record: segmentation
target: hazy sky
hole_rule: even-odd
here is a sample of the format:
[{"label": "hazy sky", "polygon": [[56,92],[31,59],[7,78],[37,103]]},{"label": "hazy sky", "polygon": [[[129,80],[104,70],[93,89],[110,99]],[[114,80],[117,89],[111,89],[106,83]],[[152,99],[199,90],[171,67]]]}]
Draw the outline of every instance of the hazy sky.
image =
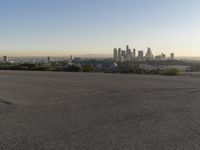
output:
[{"label": "hazy sky", "polygon": [[0,55],[64,55],[80,53],[89,54],[93,53],[102,54],[111,54],[114,47],[118,47],[125,48],[126,43],[139,50],[146,50],[146,47],[150,46],[155,54],[163,52],[167,54],[174,52],[180,56],[200,56],[200,0],[0,0]]}]

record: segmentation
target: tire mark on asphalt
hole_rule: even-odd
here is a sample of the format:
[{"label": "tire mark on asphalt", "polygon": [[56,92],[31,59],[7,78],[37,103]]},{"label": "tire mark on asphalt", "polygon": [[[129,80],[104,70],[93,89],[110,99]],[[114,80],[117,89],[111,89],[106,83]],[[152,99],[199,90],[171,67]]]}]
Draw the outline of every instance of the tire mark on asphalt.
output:
[{"label": "tire mark on asphalt", "polygon": [[4,100],[0,99],[0,103],[7,104],[5,105],[10,105],[13,104],[9,102]]},{"label": "tire mark on asphalt", "polygon": [[196,134],[200,136],[200,132],[199,132],[196,130],[192,128],[188,128],[189,130]]},{"label": "tire mark on asphalt", "polygon": [[200,90],[198,90],[190,92],[190,94],[194,94],[200,92]]}]

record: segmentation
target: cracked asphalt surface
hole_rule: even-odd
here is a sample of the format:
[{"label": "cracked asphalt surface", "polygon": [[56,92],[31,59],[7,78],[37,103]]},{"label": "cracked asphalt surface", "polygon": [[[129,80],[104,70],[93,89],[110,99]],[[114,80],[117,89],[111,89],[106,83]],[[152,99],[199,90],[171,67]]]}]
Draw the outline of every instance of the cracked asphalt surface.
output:
[{"label": "cracked asphalt surface", "polygon": [[170,150],[200,150],[200,77],[194,77],[180,76],[176,77],[157,76],[110,74],[65,73],[53,72],[29,72],[7,71],[0,71],[0,149],[3,150]]}]

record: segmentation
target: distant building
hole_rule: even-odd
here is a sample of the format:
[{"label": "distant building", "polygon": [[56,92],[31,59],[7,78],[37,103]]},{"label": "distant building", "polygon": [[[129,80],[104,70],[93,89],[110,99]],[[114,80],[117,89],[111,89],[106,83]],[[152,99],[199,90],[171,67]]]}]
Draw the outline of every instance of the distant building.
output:
[{"label": "distant building", "polygon": [[51,57],[47,57],[47,63],[50,63],[51,61]]},{"label": "distant building", "polygon": [[72,60],[77,61],[81,61],[83,59],[80,57],[76,57]]},{"label": "distant building", "polygon": [[118,53],[117,48],[114,48],[113,53],[113,58],[114,60],[118,60]]},{"label": "distant building", "polygon": [[126,50],[129,50],[129,45],[127,45],[126,48]]},{"label": "distant building", "polygon": [[121,61],[124,61],[126,58],[126,52],[127,51],[123,50],[121,52]]},{"label": "distant building", "polygon": [[118,48],[118,60],[121,61],[121,48]]},{"label": "distant building", "polygon": [[127,61],[131,61],[132,59],[132,53],[130,48],[129,50],[129,45],[127,45],[126,48],[126,59]]},{"label": "distant building", "polygon": [[114,63],[109,66],[114,69],[118,67],[118,64],[116,63]]},{"label": "distant building", "polygon": [[73,62],[73,55],[71,55],[70,58],[70,62]]},{"label": "distant building", "polygon": [[175,59],[175,54],[173,53],[170,54],[170,59],[173,60]]},{"label": "distant building", "polygon": [[146,60],[153,60],[153,55],[151,50],[152,49],[148,47],[147,50],[146,56]]},{"label": "distant building", "polygon": [[113,60],[124,62],[122,61],[142,61],[147,60],[145,61],[152,60],[167,60],[165,59],[174,60],[175,58],[175,54],[173,53],[172,52],[168,58],[163,52],[161,55],[158,55],[154,57],[154,56],[150,47],[147,48],[147,52],[145,53],[141,50],[137,52],[139,54],[136,54],[136,49],[134,48],[135,49],[130,49],[129,46],[128,44],[125,49],[125,50],[120,49],[122,48],[114,48],[113,53]]},{"label": "distant building", "polygon": [[136,56],[136,49],[133,49],[132,56],[133,60],[135,60]]},{"label": "distant building", "polygon": [[161,55],[162,55],[163,60],[166,60],[166,54],[162,53]]},{"label": "distant building", "polygon": [[144,59],[144,52],[140,50],[139,52],[138,50],[138,60],[141,61]]},{"label": "distant building", "polygon": [[155,60],[166,60],[166,55],[162,53],[162,54],[155,57]]},{"label": "distant building", "polygon": [[127,45],[126,48],[126,55],[129,55],[131,51],[129,48],[129,45]]},{"label": "distant building", "polygon": [[3,56],[3,61],[4,63],[8,62],[8,57],[7,56]]}]

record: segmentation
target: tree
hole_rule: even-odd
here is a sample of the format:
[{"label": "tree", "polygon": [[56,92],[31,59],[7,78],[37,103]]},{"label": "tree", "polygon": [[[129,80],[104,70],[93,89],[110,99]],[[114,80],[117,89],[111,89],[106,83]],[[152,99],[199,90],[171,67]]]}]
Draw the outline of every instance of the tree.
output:
[{"label": "tree", "polygon": [[81,72],[82,71],[82,67],[77,65],[72,65],[68,66],[65,70],[65,71],[72,72]]},{"label": "tree", "polygon": [[171,69],[167,69],[160,73],[163,75],[175,76],[180,75],[180,70],[176,68],[169,68]]},{"label": "tree", "polygon": [[93,66],[91,65],[86,65],[84,66],[83,67],[83,72],[94,72],[95,70]]}]

